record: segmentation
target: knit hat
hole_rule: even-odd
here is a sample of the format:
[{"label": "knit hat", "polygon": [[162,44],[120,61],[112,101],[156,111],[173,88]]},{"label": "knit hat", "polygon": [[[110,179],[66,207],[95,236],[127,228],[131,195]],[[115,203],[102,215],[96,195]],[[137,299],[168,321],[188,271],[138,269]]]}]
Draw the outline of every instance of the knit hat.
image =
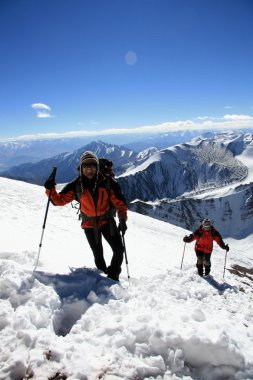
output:
[{"label": "knit hat", "polygon": [[210,218],[205,218],[202,223],[202,227],[205,228],[210,228],[211,227],[213,223],[212,220],[208,219]]},{"label": "knit hat", "polygon": [[99,161],[98,158],[93,152],[89,151],[85,151],[80,158],[80,168],[84,163],[89,164],[96,164],[97,166],[99,165]]}]

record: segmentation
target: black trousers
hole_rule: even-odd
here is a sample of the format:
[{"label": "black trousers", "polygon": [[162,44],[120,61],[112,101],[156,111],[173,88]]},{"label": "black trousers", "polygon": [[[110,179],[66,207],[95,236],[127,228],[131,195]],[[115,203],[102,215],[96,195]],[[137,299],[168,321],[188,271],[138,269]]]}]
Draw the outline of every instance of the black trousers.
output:
[{"label": "black trousers", "polygon": [[211,253],[205,253],[201,251],[196,251],[197,260],[197,264],[202,265],[204,264],[206,266],[211,266]]},{"label": "black trousers", "polygon": [[[119,232],[114,219],[112,219],[109,221],[98,230],[98,236],[96,236],[94,229],[90,228],[84,229],[84,231],[94,256],[95,264],[98,269],[103,271],[109,275],[115,276],[119,275],[121,271],[121,267],[123,260],[124,247],[121,239],[120,232]],[[104,259],[103,250],[102,239],[102,235],[110,246],[113,252],[113,254],[110,265],[108,268]]]}]

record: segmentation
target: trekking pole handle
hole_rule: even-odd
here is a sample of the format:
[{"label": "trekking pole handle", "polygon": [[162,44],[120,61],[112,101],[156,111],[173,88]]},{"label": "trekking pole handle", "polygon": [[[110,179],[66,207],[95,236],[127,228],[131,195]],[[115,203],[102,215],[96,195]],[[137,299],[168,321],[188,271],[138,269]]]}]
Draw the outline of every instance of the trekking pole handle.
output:
[{"label": "trekking pole handle", "polygon": [[[45,228],[47,217],[50,201],[52,192],[52,189],[50,189],[50,190],[47,203],[45,215],[43,225],[43,229],[45,229]],[[50,179],[55,180],[56,172],[57,171],[57,167],[53,167],[53,169],[49,177]]]},{"label": "trekking pole handle", "polygon": [[[57,167],[53,167],[53,169],[49,177],[49,179],[54,180],[55,180],[56,172],[57,171]],[[51,197],[52,191],[52,189],[50,189],[49,198],[48,196],[49,202]]]},{"label": "trekking pole handle", "polygon": [[55,179],[57,169],[58,168],[54,166],[52,171],[49,177],[51,179]]}]

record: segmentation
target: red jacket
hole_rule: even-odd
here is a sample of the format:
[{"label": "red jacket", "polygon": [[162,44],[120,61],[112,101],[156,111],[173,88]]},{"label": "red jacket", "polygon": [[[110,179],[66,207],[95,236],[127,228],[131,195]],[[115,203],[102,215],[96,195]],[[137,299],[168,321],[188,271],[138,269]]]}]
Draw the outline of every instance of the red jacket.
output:
[{"label": "red jacket", "polygon": [[213,248],[213,241],[215,241],[221,248],[225,249],[225,243],[224,243],[222,238],[218,231],[212,226],[209,230],[204,230],[201,225],[199,228],[190,235],[189,236],[188,242],[190,242],[194,240],[196,240],[195,248],[195,252],[200,251],[208,254],[212,252]]},{"label": "red jacket", "polygon": [[[98,228],[110,220],[109,219],[115,215],[113,214],[116,208],[119,220],[122,219],[127,220],[127,208],[126,201],[121,192],[120,186],[115,179],[106,177],[100,172],[96,184],[95,180],[89,181],[85,176],[78,177],[73,181],[67,184],[59,194],[54,187],[51,194],[51,202],[57,206],[63,206],[74,200],[78,201],[80,204],[80,211],[82,219],[81,228],[93,228],[97,225]],[[46,193],[49,197],[50,190],[46,189]]]}]

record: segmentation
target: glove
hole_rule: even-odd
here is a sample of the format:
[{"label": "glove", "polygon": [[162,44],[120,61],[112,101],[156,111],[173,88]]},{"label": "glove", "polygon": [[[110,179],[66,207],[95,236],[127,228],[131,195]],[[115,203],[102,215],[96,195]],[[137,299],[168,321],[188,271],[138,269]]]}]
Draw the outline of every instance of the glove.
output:
[{"label": "glove", "polygon": [[118,227],[119,231],[121,231],[123,236],[124,236],[127,229],[127,225],[125,220],[123,219],[119,221],[119,225]]},{"label": "glove", "polygon": [[183,240],[185,243],[189,243],[191,239],[187,236],[186,235],[183,239]]},{"label": "glove", "polygon": [[44,186],[45,188],[49,190],[52,190],[56,184],[55,179],[50,177],[45,181]]},{"label": "glove", "polygon": [[229,247],[227,243],[224,247],[224,249],[228,252],[229,251]]}]

